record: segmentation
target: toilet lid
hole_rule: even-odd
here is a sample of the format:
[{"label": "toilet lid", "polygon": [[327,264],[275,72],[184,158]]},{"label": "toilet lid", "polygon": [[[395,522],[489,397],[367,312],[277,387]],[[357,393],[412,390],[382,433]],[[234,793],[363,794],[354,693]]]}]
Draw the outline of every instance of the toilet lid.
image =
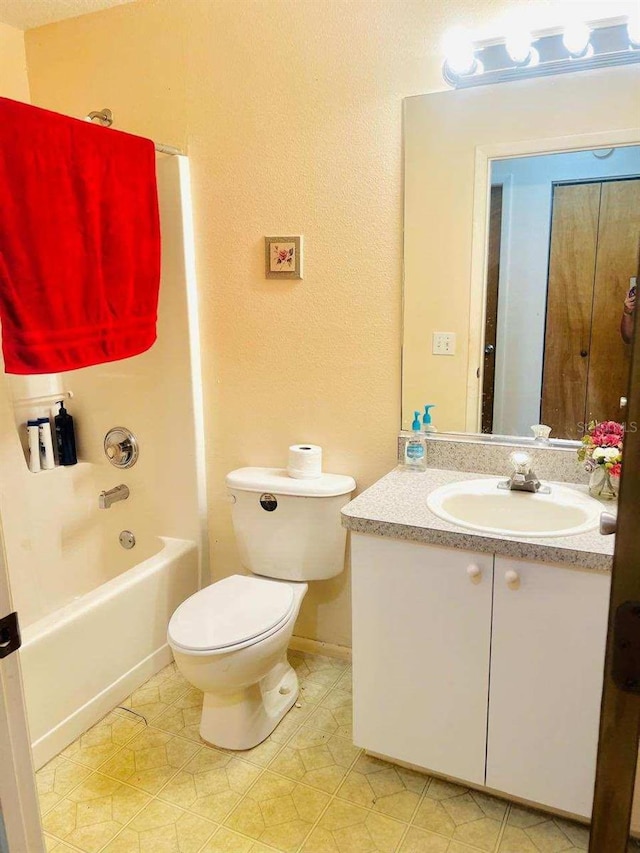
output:
[{"label": "toilet lid", "polygon": [[270,580],[234,575],[213,584],[197,592],[178,607],[170,621],[168,632],[170,641],[183,649],[194,651],[218,650],[240,644],[262,636],[284,622],[291,612],[294,602],[294,594],[290,585]]}]

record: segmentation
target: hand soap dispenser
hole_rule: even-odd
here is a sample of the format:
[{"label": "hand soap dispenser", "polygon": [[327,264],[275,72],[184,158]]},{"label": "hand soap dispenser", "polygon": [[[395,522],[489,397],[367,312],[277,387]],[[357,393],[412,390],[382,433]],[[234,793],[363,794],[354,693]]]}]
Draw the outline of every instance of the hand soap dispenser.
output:
[{"label": "hand soap dispenser", "polygon": [[415,411],[412,425],[413,435],[406,442],[404,452],[404,466],[406,470],[417,472],[422,472],[426,471],[426,440],[421,430],[420,415],[420,411]]},{"label": "hand soap dispenser", "polygon": [[424,406],[425,412],[422,419],[422,431],[430,433],[437,432],[436,427],[432,423],[432,418],[430,413],[430,409],[434,408],[436,404],[429,404]]}]

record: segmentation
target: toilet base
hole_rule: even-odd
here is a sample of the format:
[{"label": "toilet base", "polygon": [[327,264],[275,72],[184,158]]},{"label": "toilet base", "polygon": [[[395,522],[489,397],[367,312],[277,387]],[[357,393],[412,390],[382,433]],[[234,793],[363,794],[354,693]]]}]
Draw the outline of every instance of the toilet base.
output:
[{"label": "toilet base", "polygon": [[211,745],[233,750],[245,750],[255,747],[269,736],[296,701],[299,691],[298,676],[288,662],[286,652],[265,677],[255,684],[236,691],[225,693],[205,693],[200,728],[200,736]]}]

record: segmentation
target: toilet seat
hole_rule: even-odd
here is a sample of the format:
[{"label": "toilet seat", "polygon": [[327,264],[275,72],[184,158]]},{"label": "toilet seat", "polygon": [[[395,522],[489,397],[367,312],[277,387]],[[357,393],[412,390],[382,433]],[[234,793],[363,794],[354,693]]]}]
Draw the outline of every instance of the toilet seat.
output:
[{"label": "toilet seat", "polygon": [[240,575],[235,575],[212,584],[196,593],[180,605],[171,619],[168,630],[168,637],[170,645],[188,654],[206,654],[227,652],[255,644],[277,632],[287,621],[296,607],[295,595],[291,584]]}]

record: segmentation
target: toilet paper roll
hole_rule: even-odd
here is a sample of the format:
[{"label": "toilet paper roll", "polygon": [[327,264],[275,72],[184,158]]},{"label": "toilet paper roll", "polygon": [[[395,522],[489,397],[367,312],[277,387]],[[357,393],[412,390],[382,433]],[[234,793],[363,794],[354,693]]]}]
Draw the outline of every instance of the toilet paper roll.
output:
[{"label": "toilet paper roll", "polygon": [[290,477],[298,479],[315,479],[322,476],[322,448],[319,446],[307,444],[294,445],[289,447],[288,465],[287,472]]}]

